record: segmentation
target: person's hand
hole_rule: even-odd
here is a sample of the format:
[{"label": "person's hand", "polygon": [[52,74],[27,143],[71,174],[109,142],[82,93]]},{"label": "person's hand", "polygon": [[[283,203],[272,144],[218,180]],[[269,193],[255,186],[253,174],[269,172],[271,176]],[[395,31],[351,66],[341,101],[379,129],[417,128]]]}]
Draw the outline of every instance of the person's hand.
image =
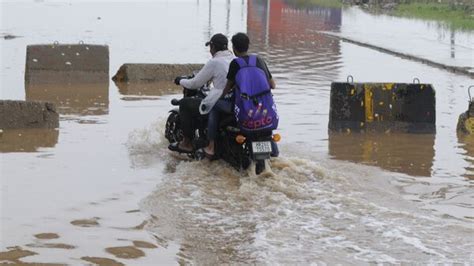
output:
[{"label": "person's hand", "polygon": [[180,80],[184,78],[181,76],[176,77],[174,80],[174,82],[176,85],[180,85]]}]

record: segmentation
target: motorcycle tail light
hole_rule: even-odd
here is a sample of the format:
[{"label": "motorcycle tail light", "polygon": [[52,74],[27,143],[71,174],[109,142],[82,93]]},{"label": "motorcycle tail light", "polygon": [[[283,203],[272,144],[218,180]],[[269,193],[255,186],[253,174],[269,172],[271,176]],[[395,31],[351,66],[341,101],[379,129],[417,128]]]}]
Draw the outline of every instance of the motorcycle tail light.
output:
[{"label": "motorcycle tail light", "polygon": [[279,142],[281,139],[281,135],[277,133],[278,134],[274,134],[272,137],[273,141],[275,142]]},{"label": "motorcycle tail light", "polygon": [[238,144],[243,144],[245,142],[246,138],[245,136],[241,135],[237,135],[235,139]]}]

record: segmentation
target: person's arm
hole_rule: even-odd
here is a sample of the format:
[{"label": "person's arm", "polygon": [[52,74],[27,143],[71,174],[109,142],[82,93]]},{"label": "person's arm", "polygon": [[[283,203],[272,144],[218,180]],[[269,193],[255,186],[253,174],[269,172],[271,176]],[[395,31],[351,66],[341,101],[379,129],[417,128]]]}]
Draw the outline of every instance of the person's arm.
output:
[{"label": "person's arm", "polygon": [[238,63],[234,60],[230,62],[227,78],[227,82],[223,90],[221,97],[223,97],[229,93],[233,88],[235,84],[235,77],[238,71],[239,67]]},{"label": "person's arm", "polygon": [[230,80],[227,80],[227,82],[222,94],[221,97],[223,97],[229,93],[233,87],[234,86],[234,82]]},{"label": "person's arm", "polygon": [[269,81],[270,87],[271,89],[275,89],[276,87],[276,86],[275,82],[273,78],[272,77]]},{"label": "person's arm", "polygon": [[196,75],[196,76],[190,79],[181,79],[179,83],[180,83],[180,85],[188,89],[198,89],[200,88],[210,80],[213,78],[214,69],[214,65],[212,60],[209,60],[204,66]]},{"label": "person's arm", "polygon": [[276,85],[271,73],[269,70],[267,65],[265,61],[259,56],[257,58],[257,64],[265,73],[265,74],[267,77],[270,87],[270,89],[275,89],[276,87]]}]

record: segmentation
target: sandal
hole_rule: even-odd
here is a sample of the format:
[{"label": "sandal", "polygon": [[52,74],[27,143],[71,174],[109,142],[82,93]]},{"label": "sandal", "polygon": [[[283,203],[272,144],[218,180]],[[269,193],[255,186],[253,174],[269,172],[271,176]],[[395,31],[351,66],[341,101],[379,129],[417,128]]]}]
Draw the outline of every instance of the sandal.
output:
[{"label": "sandal", "polygon": [[192,150],[187,150],[183,149],[180,147],[179,146],[180,142],[175,142],[177,143],[173,143],[168,146],[168,149],[172,151],[174,151],[180,153],[191,153],[194,151]]},{"label": "sandal", "polygon": [[205,157],[211,161],[216,160],[218,159],[216,155],[217,154],[210,154],[205,151],[205,149],[202,149],[203,153],[204,153]]}]

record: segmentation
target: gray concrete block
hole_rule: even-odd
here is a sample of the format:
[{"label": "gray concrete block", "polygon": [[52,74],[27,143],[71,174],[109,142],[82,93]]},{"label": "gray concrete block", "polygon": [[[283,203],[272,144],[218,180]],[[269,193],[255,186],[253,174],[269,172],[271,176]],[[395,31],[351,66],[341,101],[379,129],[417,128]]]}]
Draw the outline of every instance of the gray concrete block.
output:
[{"label": "gray concrete block", "polygon": [[0,100],[0,129],[38,128],[55,128],[59,127],[59,115],[56,111],[54,104],[47,102],[32,102],[22,101],[4,100]]},{"label": "gray concrete block", "polygon": [[191,75],[194,71],[198,71],[204,66],[201,64],[123,64],[112,79],[117,82],[149,82],[168,81],[172,81],[176,76],[187,75]]},{"label": "gray concrete block", "polygon": [[25,72],[25,81],[30,83],[32,73],[39,71],[62,71],[91,72],[97,72],[105,74],[108,80],[109,64],[109,51],[108,46],[85,44],[49,44],[47,45],[31,45],[27,46]]},{"label": "gray concrete block", "polygon": [[109,77],[108,73],[102,72],[71,71],[62,71],[40,70],[31,70],[28,75],[28,79],[25,83],[25,86],[29,86],[31,84],[39,85],[40,84],[49,84],[53,85],[60,84],[80,84],[103,83],[109,83]]}]

